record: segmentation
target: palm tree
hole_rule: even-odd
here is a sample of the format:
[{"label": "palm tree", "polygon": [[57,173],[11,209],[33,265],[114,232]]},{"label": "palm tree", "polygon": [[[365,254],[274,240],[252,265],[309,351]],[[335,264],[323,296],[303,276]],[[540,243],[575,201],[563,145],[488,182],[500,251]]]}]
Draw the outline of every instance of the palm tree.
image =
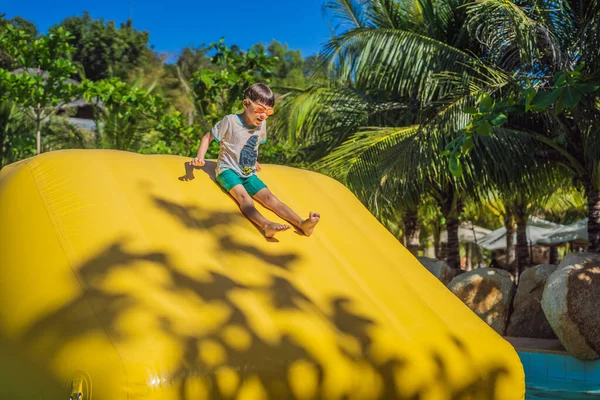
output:
[{"label": "palm tree", "polygon": [[97,129],[94,147],[98,148],[124,150],[129,151],[139,151],[144,142],[152,131],[150,121],[145,117],[139,113],[133,112],[124,106],[113,105],[115,106],[105,107],[98,110],[97,117]]},{"label": "palm tree", "polygon": [[[520,68],[520,75],[534,80],[545,98],[556,100],[559,93],[549,78],[553,75],[557,85],[564,82],[568,87],[559,102],[568,107],[567,111],[554,113],[555,107],[540,117],[536,126],[526,126],[520,129],[551,148],[554,162],[570,171],[585,190],[588,204],[588,217],[589,251],[600,252],[600,104],[595,94],[588,94],[589,90],[597,85],[600,72],[600,2],[585,0],[570,0],[548,1],[522,4],[497,0],[483,0],[471,5],[468,12],[473,14],[472,25],[480,34],[481,39],[489,44],[490,55],[496,58],[505,58],[526,61]],[[584,84],[576,87],[577,82]]]},{"label": "palm tree", "polygon": [[[524,135],[510,135],[501,131],[493,138],[477,138],[473,144],[483,146],[465,159],[463,174],[459,179],[449,171],[446,158],[441,154],[444,148],[453,144],[456,133],[466,126],[469,117],[461,111],[490,87],[503,84],[510,78],[501,72],[485,67],[473,53],[483,54],[481,44],[469,35],[466,13],[461,4],[443,0],[422,0],[411,5],[394,1],[379,0],[366,3],[349,1],[328,1],[327,7],[346,28],[327,44],[324,56],[332,69],[330,73],[333,89],[312,89],[286,101],[282,122],[291,136],[309,133],[324,138],[326,152],[331,152],[317,166],[347,182],[356,191],[400,201],[405,198],[434,197],[444,216],[448,233],[448,264],[453,267],[459,267],[458,224],[463,202],[469,197],[482,198],[492,189],[493,179],[532,178],[531,171],[540,166],[529,155],[532,141]],[[351,116],[360,114],[362,103],[347,101],[347,94],[350,90],[359,98],[377,99],[378,105],[392,102],[397,105],[380,113],[377,107],[371,107],[372,114],[356,119]],[[515,168],[529,164],[529,170]],[[499,168],[504,170],[503,174],[496,173]]]}]

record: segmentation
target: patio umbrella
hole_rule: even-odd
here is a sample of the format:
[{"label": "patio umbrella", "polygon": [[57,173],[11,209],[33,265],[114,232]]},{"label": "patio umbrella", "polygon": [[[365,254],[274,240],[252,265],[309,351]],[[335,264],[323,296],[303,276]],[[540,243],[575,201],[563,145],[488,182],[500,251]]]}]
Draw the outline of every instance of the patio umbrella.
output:
[{"label": "patio umbrella", "polygon": [[[530,217],[527,223],[526,231],[528,244],[536,244],[550,232],[565,226],[558,224],[535,217]],[[488,250],[506,250],[506,227],[501,227],[491,232],[478,242],[480,246]],[[513,235],[513,243],[516,243],[517,239],[516,231]]]},{"label": "patio umbrella", "polygon": [[588,219],[586,218],[566,226],[562,226],[549,232],[543,237],[539,239],[537,243],[545,245],[554,245],[569,242],[588,242],[588,230],[587,232]]}]

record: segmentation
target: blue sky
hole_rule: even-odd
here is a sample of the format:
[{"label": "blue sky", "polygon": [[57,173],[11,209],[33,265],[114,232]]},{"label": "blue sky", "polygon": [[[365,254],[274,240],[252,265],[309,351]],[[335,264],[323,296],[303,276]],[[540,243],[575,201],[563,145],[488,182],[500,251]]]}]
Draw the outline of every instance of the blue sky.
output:
[{"label": "blue sky", "polygon": [[31,0],[27,1],[11,0],[0,0],[0,13],[6,13],[8,18],[18,15],[35,23],[39,31],[45,33],[48,28],[69,16],[80,15],[87,9],[93,18],[102,18],[119,22],[125,21],[131,14],[136,29],[149,31],[150,41],[157,51],[174,52],[185,46],[196,46],[217,41],[224,36],[228,45],[235,44],[245,49],[258,42],[269,43],[274,39],[287,44],[292,49],[299,49],[305,57],[318,52],[322,43],[327,39],[330,33],[330,25],[322,11],[323,0],[246,0],[201,0],[193,1],[185,0],[173,1],[141,0],[105,0],[98,2],[79,2],[71,0]]}]

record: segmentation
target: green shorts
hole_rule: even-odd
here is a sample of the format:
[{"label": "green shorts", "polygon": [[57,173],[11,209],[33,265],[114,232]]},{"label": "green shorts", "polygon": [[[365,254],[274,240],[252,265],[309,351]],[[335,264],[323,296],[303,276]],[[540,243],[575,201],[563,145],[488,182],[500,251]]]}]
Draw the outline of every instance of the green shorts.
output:
[{"label": "green shorts", "polygon": [[246,190],[250,196],[254,196],[257,193],[262,189],[268,187],[254,174],[246,178],[240,177],[237,173],[232,170],[225,170],[219,174],[216,178],[217,183],[222,187],[228,192],[237,185],[241,184]]}]

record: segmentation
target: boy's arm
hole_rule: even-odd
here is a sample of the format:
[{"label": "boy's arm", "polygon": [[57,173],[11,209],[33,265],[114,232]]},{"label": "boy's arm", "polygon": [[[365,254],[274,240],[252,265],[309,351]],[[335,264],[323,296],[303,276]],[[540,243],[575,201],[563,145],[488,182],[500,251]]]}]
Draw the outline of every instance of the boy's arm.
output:
[{"label": "boy's arm", "polygon": [[211,132],[207,132],[202,138],[198,149],[196,158],[192,159],[191,164],[193,165],[204,166],[205,162],[204,158],[209,146],[213,139],[213,136]]}]

